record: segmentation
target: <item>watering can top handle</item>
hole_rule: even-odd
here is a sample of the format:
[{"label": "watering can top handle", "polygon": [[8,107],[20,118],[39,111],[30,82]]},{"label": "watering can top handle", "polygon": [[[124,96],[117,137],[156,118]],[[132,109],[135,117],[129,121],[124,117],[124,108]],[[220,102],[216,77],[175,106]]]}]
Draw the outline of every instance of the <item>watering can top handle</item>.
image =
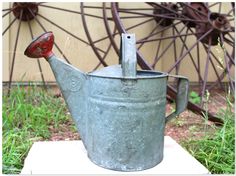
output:
[{"label": "watering can top handle", "polygon": [[121,63],[123,77],[128,78],[135,78],[136,76],[137,71],[136,69],[137,63],[136,48],[135,43],[136,45],[135,34],[126,34],[122,33],[120,47],[120,61],[119,59],[120,65]]}]

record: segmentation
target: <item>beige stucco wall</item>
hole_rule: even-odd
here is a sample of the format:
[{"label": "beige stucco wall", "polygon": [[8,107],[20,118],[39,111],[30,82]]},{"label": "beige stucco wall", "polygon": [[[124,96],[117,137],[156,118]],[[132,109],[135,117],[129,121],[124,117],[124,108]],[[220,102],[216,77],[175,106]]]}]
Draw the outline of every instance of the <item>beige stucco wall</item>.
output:
[{"label": "beige stucco wall", "polygon": [[[39,17],[40,22],[45,26],[46,30],[53,31],[55,38],[55,42],[59,45],[63,52],[71,62],[75,66],[84,71],[91,71],[99,62],[91,47],[75,39],[43,19]],[[27,22],[22,22],[17,50],[13,76],[13,81],[40,81],[41,79],[36,59],[28,59],[23,53],[25,49],[31,41],[31,38]],[[81,16],[74,13],[63,12],[43,7],[39,7],[39,13],[44,16],[47,17],[55,23],[58,24],[80,38],[87,41],[87,38],[84,31]],[[2,55],[3,59],[3,81],[9,81],[9,72],[13,56],[12,52],[15,44],[15,40],[17,31],[18,20],[3,37],[3,51]],[[86,20],[92,39],[94,40],[107,36],[103,21],[95,18],[87,17]],[[199,79],[189,57],[181,62],[180,71],[181,74],[188,76],[191,81],[196,81]],[[160,60],[154,69],[164,71],[168,70],[169,66],[173,64],[173,47],[171,47],[169,51],[163,56],[167,59]],[[149,23],[144,26],[129,31],[130,33],[134,32],[141,38],[152,31],[156,24],[154,20],[153,22]],[[46,81],[54,81],[54,77],[48,64],[44,59],[40,59],[40,61]],[[80,3],[46,3],[49,5],[67,9],[80,11]],[[153,51],[155,43],[151,42],[140,50],[147,60],[151,59],[155,51]],[[118,63],[118,57],[112,49],[108,54],[106,61],[110,65]],[[44,32],[36,21],[31,21],[34,36],[38,36]],[[11,14],[3,19],[3,31],[8,26],[9,22],[13,20],[14,16]],[[206,52],[201,52],[201,72],[204,73],[206,58]],[[126,4],[124,3],[120,6],[134,6],[135,8],[140,7],[145,7],[144,3],[132,3]],[[211,81],[217,79],[213,71],[212,67],[209,68],[208,80]],[[99,48],[106,50],[110,42],[109,40],[106,40],[99,44]],[[100,16],[102,16],[102,11],[91,9],[86,11],[88,13]],[[211,49],[217,50],[219,58],[223,58],[223,50],[218,46],[216,46]],[[133,20],[124,20],[124,26],[130,26],[138,21]],[[188,38],[187,46],[191,46],[196,40],[194,36]],[[182,46],[179,38],[176,42],[177,50],[177,55],[179,54]],[[161,51],[169,44],[170,40],[163,40],[161,47]],[[58,58],[62,56],[54,46],[54,51]],[[7,3],[3,3],[3,8],[8,8],[11,4]],[[171,35],[171,30],[169,31],[165,31],[164,35],[166,36]],[[228,6],[223,6],[222,10],[227,12]],[[119,42],[120,38],[116,35],[115,39],[118,44]],[[196,51],[192,51],[193,58],[196,58]],[[110,21],[111,29],[114,27],[114,23]],[[96,6],[96,3],[89,4]],[[202,47],[199,50],[204,51]],[[234,72],[234,68],[232,68],[232,72]]]},{"label": "beige stucco wall", "polygon": [[[6,33],[4,37],[4,40],[2,42],[2,59],[3,57],[2,62],[2,77],[3,81],[7,81],[9,78],[9,69],[10,71],[9,64],[9,54],[10,56],[9,49],[9,33]],[[5,29],[9,24],[9,16],[8,16],[4,18],[3,19],[2,24],[2,28]],[[9,3],[3,3],[3,6],[1,6],[5,9],[9,8]]]}]

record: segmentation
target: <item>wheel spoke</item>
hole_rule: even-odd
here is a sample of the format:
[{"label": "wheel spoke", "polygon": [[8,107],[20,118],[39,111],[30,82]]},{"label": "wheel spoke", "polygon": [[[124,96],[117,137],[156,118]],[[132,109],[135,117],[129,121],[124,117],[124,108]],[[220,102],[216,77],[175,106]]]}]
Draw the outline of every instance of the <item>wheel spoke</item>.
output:
[{"label": "wheel spoke", "polygon": [[[154,18],[151,16],[145,16],[141,15],[137,15],[135,16],[121,16],[120,19],[126,19],[139,18]],[[111,18],[107,18],[111,20],[113,19]]]},{"label": "wheel spoke", "polygon": [[[107,18],[107,14],[106,9],[107,9],[106,7],[106,3],[103,3],[103,10],[102,8],[103,12],[103,19],[106,31],[110,40],[110,42],[114,49],[118,56],[119,54],[119,50],[116,44],[114,39],[116,31],[116,27],[112,27],[114,28],[112,33],[107,19],[106,21]],[[110,49],[110,45],[108,48]],[[106,53],[105,55],[107,55]]]},{"label": "wheel spoke", "polygon": [[221,1],[219,4],[218,14],[219,13],[221,13],[222,5]]},{"label": "wheel spoke", "polygon": [[9,11],[3,15],[2,18],[3,18],[7,15],[11,13],[16,7],[17,9],[18,4],[17,6],[7,9],[3,9],[2,11]]},{"label": "wheel spoke", "polygon": [[12,62],[10,73],[8,88],[8,97],[10,94],[10,92],[12,80],[14,67],[15,63],[15,59],[16,53],[18,42],[20,31],[22,19],[23,11],[22,9],[20,12],[19,24],[18,25],[16,37],[15,42],[13,53]]},{"label": "wheel spoke", "polygon": [[[182,43],[187,51],[189,51],[188,54],[189,55],[192,62],[196,71],[198,74],[199,78],[200,76],[201,81],[202,79],[199,68],[197,66],[191,53],[189,50],[189,49],[186,44],[182,38],[181,36],[180,39],[182,42]],[[174,26],[175,31],[179,34],[180,34],[180,33],[176,27]],[[188,29],[192,32],[194,32],[190,29],[192,28]]]},{"label": "wheel spoke", "polygon": [[[228,57],[227,56],[225,48],[223,48],[224,53],[225,65],[226,63],[226,68],[228,79],[230,82],[230,86],[233,92],[234,92],[234,84],[231,77],[230,73],[229,62],[227,60]],[[224,43],[224,41],[223,34],[220,34],[220,38],[222,43]]]},{"label": "wheel spoke", "polygon": [[230,40],[225,37],[224,36],[225,43],[226,43],[232,47],[236,46],[235,45],[234,42]]},{"label": "wheel spoke", "polygon": [[[154,67],[156,64],[167,51],[171,46],[173,43],[177,38],[173,38],[171,42],[169,44],[162,52],[157,59],[156,57],[153,64]],[[180,34],[186,27],[187,26],[182,26],[184,27],[180,30]]]},{"label": "wheel spoke", "polygon": [[178,66],[179,62],[181,62],[182,59],[187,55],[188,55],[188,54],[197,44],[199,42],[210,33],[214,30],[212,29],[209,30],[203,35],[190,47],[188,51],[185,52],[182,56],[178,58],[176,63],[168,70],[168,73],[172,71],[176,66],[177,64]]},{"label": "wheel spoke", "polygon": [[81,9],[81,13],[82,21],[86,35],[89,42],[95,54],[99,60],[103,65],[104,66],[108,66],[108,65],[103,59],[96,49],[96,48],[93,42],[89,32],[88,29],[85,19],[83,4],[83,2],[79,3],[82,5],[80,5]]},{"label": "wheel spoke", "polygon": [[136,43],[151,42],[161,40],[169,39],[179,37],[185,36],[189,36],[198,34],[202,34],[202,32],[198,32],[198,33],[184,34],[175,35],[164,37],[162,37],[154,39],[144,40],[146,39],[140,40],[139,39]]},{"label": "wheel spoke", "polygon": [[[154,31],[155,32],[159,25],[163,20],[162,18],[159,22],[147,36],[141,39],[141,40],[145,40],[153,36]],[[146,43],[144,42],[140,44],[138,48],[138,50],[142,48],[141,47]],[[135,43],[138,44],[138,42]]]},{"label": "wheel spoke", "polygon": [[[40,73],[41,79],[42,80],[44,89],[46,90],[46,85],[43,73],[40,61],[37,57],[37,62]],[[27,20],[28,25],[30,33],[31,38],[34,39],[34,37],[32,29],[30,22],[30,20],[28,18],[28,15],[27,18],[29,20]]]},{"label": "wheel spoke", "polygon": [[[231,61],[232,64],[235,65],[235,61],[234,57],[231,57],[231,56],[225,48],[224,44],[222,44],[222,47],[224,48],[222,48],[228,57],[229,61]],[[226,41],[224,37],[223,36],[224,42],[225,43],[229,44],[226,42],[227,40]],[[233,50],[234,51],[235,47],[234,49],[234,44],[232,44]]]},{"label": "wheel spoke", "polygon": [[[180,58],[183,54],[185,47],[186,46],[182,45],[181,51],[179,55]],[[188,36],[185,36],[182,43],[186,43],[187,37]],[[186,33],[188,33],[189,29],[190,28],[187,28]],[[177,60],[177,56],[175,59],[175,63]],[[175,66],[178,67],[179,67],[179,65]]]},{"label": "wheel spoke", "polygon": [[159,17],[169,19],[179,20],[184,21],[188,21],[202,23],[207,23],[207,21],[199,20],[195,20],[191,19],[181,18],[169,16],[158,14],[143,13],[139,12],[135,12],[120,10],[118,10],[118,12],[123,13],[136,14],[145,16],[150,17]]},{"label": "wheel spoke", "polygon": [[143,11],[151,10],[151,11],[155,9],[152,8],[119,8],[119,10],[122,10],[127,11],[125,10],[130,11],[134,11],[145,10]]},{"label": "wheel spoke", "polygon": [[[110,43],[103,57],[102,58],[103,62],[104,61],[111,48],[112,44],[111,46],[111,43]],[[100,61],[95,68],[94,67],[93,71],[97,69],[102,63]]]},{"label": "wheel spoke", "polygon": [[[156,3],[152,2],[148,2],[146,3],[154,7],[152,8],[155,8],[155,6],[159,6],[161,8],[170,11],[168,12],[172,12],[171,16],[172,14],[173,16],[173,13],[184,18],[191,20],[190,18],[182,14],[182,11],[180,11],[181,13],[176,12],[176,11],[169,8],[163,5]],[[165,15],[167,15],[166,12]]]},{"label": "wheel spoke", "polygon": [[[219,77],[220,77],[220,80],[223,80],[225,76],[227,71],[226,70],[225,68],[223,72]],[[216,87],[218,83],[219,82],[217,82],[213,83],[212,85],[210,85],[208,89],[211,90],[211,89]],[[224,88],[224,87],[223,86],[223,88]]]},{"label": "wheel spoke", "polygon": [[208,5],[208,8],[210,8],[218,4],[219,4],[219,2],[215,2],[217,3],[214,3],[210,5]]},{"label": "wheel spoke", "polygon": [[222,89],[224,88],[222,84],[221,79],[217,70],[213,61],[212,60],[211,55],[210,57],[211,51],[209,52],[208,51],[207,47],[204,45],[203,46],[204,48],[207,53],[209,53],[209,55],[209,59],[213,68],[215,73],[217,77],[218,82]]},{"label": "wheel spoke", "polygon": [[232,44],[234,44],[234,38],[233,41],[230,39],[226,38],[226,36],[224,36],[224,40]]},{"label": "wheel spoke", "polygon": [[63,28],[57,24],[47,18],[40,14],[36,14],[48,22],[57,27],[68,34],[82,42],[88,45],[89,45],[89,43],[82,39],[73,34],[67,30]]},{"label": "wheel spoke", "polygon": [[6,9],[2,9],[2,11],[10,11],[8,10],[12,11],[12,8],[8,8]]},{"label": "wheel spoke", "polygon": [[229,15],[230,15],[230,13],[234,12],[234,8],[233,8],[226,14]]},{"label": "wheel spoke", "polygon": [[[67,30],[63,28],[59,25],[57,24],[45,17],[40,14],[37,15],[39,16],[48,22],[60,29],[73,37],[82,42],[88,45],[91,45],[89,43],[82,39],[73,34]],[[106,52],[98,48],[95,48],[104,53]]]},{"label": "wheel spoke", "polygon": [[[81,12],[76,11],[72,10],[65,9],[51,6],[45,5],[40,4],[39,6],[40,6],[53,9],[67,12],[79,14],[81,15]],[[103,19],[101,16],[94,15],[90,14],[86,14],[84,13],[85,16],[94,17],[94,18]]]},{"label": "wheel spoke", "polygon": [[[110,43],[103,57],[102,56],[103,61],[104,61],[106,57],[109,52],[109,50],[110,50],[112,45],[110,44],[112,43]],[[93,71],[97,69],[102,63],[100,61],[95,68],[94,67]]]},{"label": "wheel spoke", "polygon": [[[177,55],[176,42],[176,41],[175,39],[173,43],[174,51],[174,57],[176,63]],[[176,72],[175,72],[177,76],[179,72],[179,64],[176,68]],[[172,27],[172,35],[175,36],[176,36],[175,31],[174,27],[173,29]],[[186,31],[186,33],[187,33],[187,32]]]},{"label": "wheel spoke", "polygon": [[196,48],[197,52],[197,61],[199,73],[198,72],[198,81],[200,85],[202,81],[201,79],[201,76],[199,74],[201,74],[201,67],[200,56],[200,52],[199,43],[198,43]]},{"label": "wheel spoke", "polygon": [[11,22],[6,28],[3,32],[2,35],[2,37],[13,24],[16,20],[17,19],[16,16],[12,22],[11,20]]},{"label": "wheel spoke", "polygon": [[212,51],[210,51],[210,53],[218,64],[219,64],[219,66],[222,70],[224,68],[223,64],[222,64]]},{"label": "wheel spoke", "polygon": [[232,11],[234,16],[235,14],[235,3],[233,2],[231,2],[232,9],[228,12],[229,15]]},{"label": "wheel spoke", "polygon": [[3,15],[2,14],[2,18],[3,18],[9,14],[10,14],[12,10],[11,10],[7,12]]},{"label": "wheel spoke", "polygon": [[48,2],[38,2],[40,3],[36,3],[39,5],[47,3]]},{"label": "wheel spoke", "polygon": [[227,33],[228,36],[234,41],[235,41],[235,38],[229,33]]},{"label": "wheel spoke", "polygon": [[[84,8],[93,9],[103,9],[103,7],[97,6],[88,6],[84,5],[83,8],[86,9]],[[109,7],[105,7],[105,9],[112,9]]]},{"label": "wheel spoke", "polygon": [[[149,35],[144,38],[143,39],[143,40],[146,39],[150,38],[157,28],[162,21],[164,19],[160,20],[159,22],[154,28],[149,34],[147,34]],[[155,58],[156,58],[159,52],[160,48],[160,43],[162,42],[159,42],[158,47]],[[142,43],[138,46],[138,50],[140,50],[145,43]],[[163,32],[161,32],[162,37],[163,36]]]},{"label": "wheel spoke", "polygon": [[[158,60],[156,59],[158,58],[161,46],[162,41],[161,39],[158,43],[157,49],[154,60]],[[152,68],[154,69],[156,65],[156,63],[154,64],[152,64]],[[162,37],[164,32],[161,32],[161,37]]]},{"label": "wheel spoke", "polygon": [[[44,32],[47,32],[46,28],[42,25],[42,24],[37,18],[34,14],[31,9],[28,8],[29,12],[34,16],[34,18],[36,21],[40,26],[42,28]],[[57,49],[61,54],[62,56],[66,61],[66,62],[70,64],[70,62],[67,58],[63,52],[59,47],[55,41],[54,44]]]},{"label": "wheel spoke", "polygon": [[[158,25],[156,25],[148,35],[148,37],[147,35],[144,39],[143,37],[143,40],[150,38],[154,32],[155,32],[158,27]],[[146,43],[144,42],[138,42],[140,43],[136,42],[136,44],[142,43],[141,44],[138,48],[138,50],[142,48],[141,47]]]},{"label": "wheel spoke", "polygon": [[[208,43],[207,57],[206,61],[204,74],[203,83],[201,94],[201,96],[202,98],[205,94],[206,86],[208,75],[209,64],[210,58],[209,60],[211,48],[211,36]],[[203,101],[201,101],[201,105],[203,105]]]},{"label": "wheel spoke", "polygon": [[203,15],[204,17],[208,17],[206,14],[201,11],[199,11],[199,10],[194,8],[190,5],[188,5],[188,4],[183,2],[179,2],[180,4],[185,6],[191,9],[197,13]]},{"label": "wheel spoke", "polygon": [[[154,20],[153,18],[151,19],[149,19],[137,24],[130,27],[125,30],[128,31],[137,27],[144,24]],[[108,38],[109,38],[109,36],[105,36],[107,37],[104,37],[93,42],[94,44],[104,40]],[[118,32],[116,32],[112,35],[114,36],[120,33]]]},{"label": "wheel spoke", "polygon": [[226,54],[233,65],[235,65],[235,61],[233,56],[232,58],[226,49],[225,53],[226,51]]},{"label": "wheel spoke", "polygon": [[[167,26],[156,32],[151,35],[150,37],[153,36],[158,35],[156,34],[162,33],[162,32],[171,28],[174,26],[178,25],[179,24],[183,22],[178,22],[176,23],[175,23],[169,26]],[[145,39],[144,37],[143,39]],[[142,40],[141,38],[140,40]]]}]

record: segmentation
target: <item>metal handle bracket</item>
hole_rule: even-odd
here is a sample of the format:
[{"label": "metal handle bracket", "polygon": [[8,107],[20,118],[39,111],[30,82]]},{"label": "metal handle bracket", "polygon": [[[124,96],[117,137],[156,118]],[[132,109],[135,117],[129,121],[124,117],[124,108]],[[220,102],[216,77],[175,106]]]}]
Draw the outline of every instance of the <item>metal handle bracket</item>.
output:
[{"label": "metal handle bracket", "polygon": [[171,77],[177,78],[178,80],[177,86],[177,90],[176,103],[176,108],[175,112],[174,112],[167,116],[165,120],[166,122],[166,123],[172,119],[173,118],[177,116],[182,112],[184,111],[187,106],[188,100],[189,83],[189,80],[185,77],[177,75],[168,75]]},{"label": "metal handle bracket", "polygon": [[136,48],[135,43],[136,45],[135,34],[126,34],[122,33],[121,40],[120,55],[120,59],[122,70],[123,77],[128,78],[135,78],[136,76],[137,71],[136,70],[137,63]]}]

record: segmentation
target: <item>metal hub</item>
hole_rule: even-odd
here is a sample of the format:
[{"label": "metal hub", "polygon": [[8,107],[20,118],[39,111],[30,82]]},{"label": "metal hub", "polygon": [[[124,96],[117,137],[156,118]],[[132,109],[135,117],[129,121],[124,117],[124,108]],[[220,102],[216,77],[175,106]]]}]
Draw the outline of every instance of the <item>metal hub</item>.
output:
[{"label": "metal hub", "polygon": [[[20,19],[23,21],[28,21],[34,19],[38,12],[38,4],[36,3],[30,2],[32,3],[21,2],[23,3],[19,2],[14,2],[13,5],[13,13],[16,18],[18,19],[22,18]],[[22,17],[21,17],[21,13],[22,13]]]},{"label": "metal hub", "polygon": [[196,34],[195,34],[198,39],[200,38],[206,33],[210,30],[213,30],[209,34],[200,41],[203,43],[213,45],[217,45],[219,41],[220,34],[224,34],[230,31],[231,30],[231,26],[226,16],[219,13],[211,13],[204,3],[194,2],[195,3],[190,3],[189,6],[184,7],[183,10],[183,14],[191,19],[198,20],[206,21],[205,23],[189,22],[183,22],[186,26],[191,27],[196,29]]},{"label": "metal hub", "polygon": [[231,28],[231,26],[227,18],[225,18],[227,17],[218,13],[211,13],[209,16],[209,22],[211,23],[212,27],[219,31],[224,32],[229,32]]},{"label": "metal hub", "polygon": [[[171,13],[170,11],[174,11],[176,12],[178,11],[178,7],[177,5],[170,2],[169,3],[163,2],[165,3],[161,3],[161,6],[158,6],[156,5],[153,12],[154,15],[164,15],[168,17],[176,17],[176,14],[175,13]],[[159,16],[155,17],[155,21],[158,23],[160,23],[160,25],[166,27],[164,26],[168,26],[172,24],[173,24],[174,18],[173,19],[169,18],[157,17]],[[163,6],[164,8],[160,7]]]},{"label": "metal hub", "polygon": [[[209,10],[204,3],[198,2],[193,2],[189,4],[191,6],[184,6],[182,13],[183,15],[189,17],[187,18],[198,20],[202,20],[206,19],[207,16],[209,12]],[[183,21],[184,24],[189,27],[196,27],[196,22],[187,21],[189,22]]]}]

